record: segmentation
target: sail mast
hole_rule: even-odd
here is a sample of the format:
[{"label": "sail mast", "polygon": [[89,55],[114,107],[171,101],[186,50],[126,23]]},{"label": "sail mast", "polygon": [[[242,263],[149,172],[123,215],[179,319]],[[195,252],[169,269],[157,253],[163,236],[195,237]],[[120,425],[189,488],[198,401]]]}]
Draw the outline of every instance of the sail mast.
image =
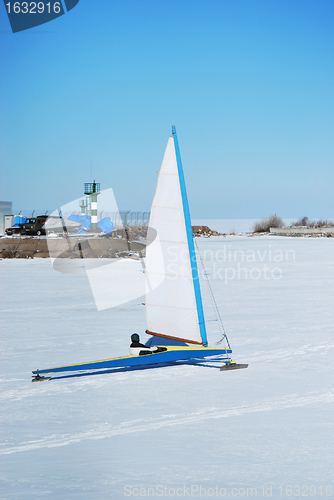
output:
[{"label": "sail mast", "polygon": [[175,126],[172,126],[172,135],[173,137],[179,177],[183,208],[186,230],[188,246],[190,258],[196,303],[199,327],[200,329],[200,333],[204,346],[208,346],[206,331],[202,301],[200,287],[196,256],[194,245],[190,214],[185,183],[178,141]]}]

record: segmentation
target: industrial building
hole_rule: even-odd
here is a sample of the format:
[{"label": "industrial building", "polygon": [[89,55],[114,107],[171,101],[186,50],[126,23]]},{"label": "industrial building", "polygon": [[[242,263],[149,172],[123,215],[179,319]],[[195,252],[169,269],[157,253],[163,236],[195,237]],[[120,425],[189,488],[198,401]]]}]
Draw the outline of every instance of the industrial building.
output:
[{"label": "industrial building", "polygon": [[0,236],[5,234],[5,217],[7,216],[11,216],[12,214],[12,202],[0,201]]}]

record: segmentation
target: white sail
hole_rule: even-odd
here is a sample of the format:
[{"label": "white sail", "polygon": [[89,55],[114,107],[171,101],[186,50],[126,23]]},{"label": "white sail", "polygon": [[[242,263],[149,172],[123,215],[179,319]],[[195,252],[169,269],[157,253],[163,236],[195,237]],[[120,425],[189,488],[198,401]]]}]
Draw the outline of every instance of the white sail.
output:
[{"label": "white sail", "polygon": [[173,135],[169,139],[160,171],[155,195],[152,206],[147,239],[146,258],[146,310],[147,332],[151,334],[196,343],[202,343],[197,310],[192,268],[190,260],[183,202]]}]

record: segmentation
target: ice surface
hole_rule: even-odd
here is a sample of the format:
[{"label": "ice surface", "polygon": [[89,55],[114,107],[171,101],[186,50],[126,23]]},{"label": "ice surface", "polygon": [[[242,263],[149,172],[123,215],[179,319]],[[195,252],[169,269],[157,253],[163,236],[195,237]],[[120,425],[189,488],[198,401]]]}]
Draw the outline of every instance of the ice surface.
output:
[{"label": "ice surface", "polygon": [[[144,298],[98,313],[86,274],[62,274],[53,270],[49,260],[0,260],[1,292],[1,432],[0,499],[119,499],[128,497],[197,498],[237,498],[255,496],[262,498],[287,498],[292,485],[292,497],[304,495],[315,498],[330,498],[329,484],[333,489],[333,410],[334,406],[333,363],[334,344],[333,327],[334,240],[328,238],[240,237],[197,239],[197,241],[236,361],[250,364],[248,369],[222,373],[216,367],[184,366],[67,379],[31,384],[31,370],[128,354],[129,336],[136,330],[145,341]],[[211,346],[221,337],[206,281],[202,275],[202,291]]]}]

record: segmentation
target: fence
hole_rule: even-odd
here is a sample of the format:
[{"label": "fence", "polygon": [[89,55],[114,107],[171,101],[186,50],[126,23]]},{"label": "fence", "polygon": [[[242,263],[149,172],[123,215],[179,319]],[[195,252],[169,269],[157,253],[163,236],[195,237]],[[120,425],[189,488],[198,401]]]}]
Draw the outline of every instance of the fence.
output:
[{"label": "fence", "polygon": [[124,211],[114,212],[102,211],[98,213],[98,220],[101,220],[102,218],[109,217],[113,223],[115,227],[138,226],[148,226],[150,216],[150,212],[140,212]]},{"label": "fence", "polygon": [[[98,214],[98,220],[109,216],[111,220],[116,228],[124,226],[148,226],[150,212],[143,212],[121,211],[117,212],[100,211]],[[50,215],[51,212],[47,210],[20,210],[20,215],[23,215],[27,217],[35,217],[38,215]],[[80,210],[76,211],[68,212],[62,214],[64,218],[68,218],[71,214],[81,215],[81,211]]]}]

